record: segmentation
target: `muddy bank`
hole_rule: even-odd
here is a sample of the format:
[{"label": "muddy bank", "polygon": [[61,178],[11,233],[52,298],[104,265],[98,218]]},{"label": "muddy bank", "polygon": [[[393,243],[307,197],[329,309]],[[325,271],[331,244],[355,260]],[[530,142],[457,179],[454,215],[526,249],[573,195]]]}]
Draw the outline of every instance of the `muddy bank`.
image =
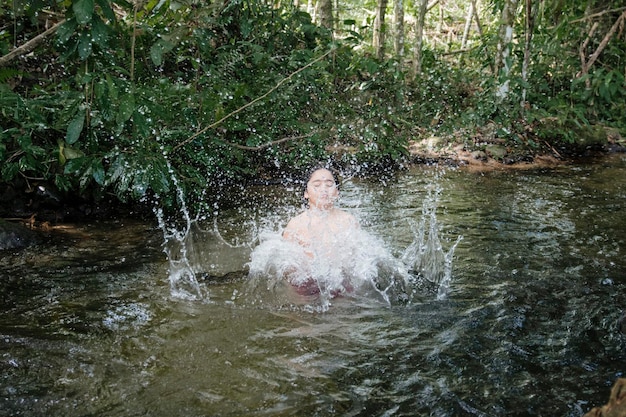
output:
[{"label": "muddy bank", "polygon": [[408,149],[411,163],[443,164],[462,168],[474,171],[482,171],[514,169],[535,169],[550,168],[568,164],[595,160],[609,155],[626,153],[626,140],[616,131],[607,132],[605,137],[577,143],[554,145],[543,142],[531,147],[526,144],[513,145],[502,139],[497,138],[494,133],[489,133],[488,126],[485,131],[461,141],[456,141],[441,137],[433,136],[411,142]]}]

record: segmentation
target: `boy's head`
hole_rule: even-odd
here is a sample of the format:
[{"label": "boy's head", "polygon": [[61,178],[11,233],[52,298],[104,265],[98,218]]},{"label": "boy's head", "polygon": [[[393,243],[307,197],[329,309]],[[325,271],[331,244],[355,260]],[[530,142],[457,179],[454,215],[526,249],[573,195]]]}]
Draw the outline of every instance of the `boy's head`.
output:
[{"label": "boy's head", "polygon": [[326,168],[321,167],[317,167],[309,175],[304,193],[304,198],[308,200],[310,207],[321,209],[327,209],[332,208],[334,202],[338,196],[338,190],[335,178],[331,171]]}]

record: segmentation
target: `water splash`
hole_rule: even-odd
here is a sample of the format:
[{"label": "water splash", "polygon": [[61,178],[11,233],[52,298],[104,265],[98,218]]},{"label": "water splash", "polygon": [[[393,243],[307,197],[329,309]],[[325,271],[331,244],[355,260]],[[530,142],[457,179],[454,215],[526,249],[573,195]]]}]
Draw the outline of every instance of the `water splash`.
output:
[{"label": "water splash", "polygon": [[176,224],[169,224],[160,205],[155,206],[154,211],[157,218],[159,227],[162,231],[164,239],[163,247],[169,263],[168,274],[171,295],[176,298],[195,300],[203,300],[208,299],[208,291],[197,281],[195,267],[190,261],[190,251],[191,247],[187,241],[192,229],[193,221],[191,217],[185,201],[183,191],[179,184],[171,166],[166,158],[170,175],[176,191],[177,200],[180,204],[180,208],[179,212],[182,218],[183,223],[182,227]]},{"label": "water splash", "polygon": [[[219,229],[216,218],[210,227],[205,227],[206,222],[198,218],[186,218],[187,222],[183,228],[167,227],[163,215],[159,212],[157,216],[165,237],[164,249],[169,262],[168,276],[172,295],[177,298],[208,301],[210,296],[206,282],[214,279],[220,279],[234,272],[240,273],[249,259],[253,238],[248,241],[231,243],[225,239]],[[252,235],[257,235],[253,230]]]},{"label": "water splash", "polygon": [[[461,237],[446,251],[439,236],[440,227],[436,215],[441,189],[437,181],[432,182],[422,206],[421,218],[410,222],[413,239],[401,257],[394,256],[390,247],[379,238],[361,228],[333,236],[333,245],[324,256],[310,256],[298,245],[284,240],[281,235],[284,219],[274,214],[250,221],[250,232],[243,242],[230,243],[220,234],[216,216],[211,227],[206,228],[207,219],[192,218],[186,204],[183,192],[170,166],[169,168],[179,207],[179,220],[172,222],[166,219],[162,208],[155,206],[155,213],[164,237],[164,251],[169,262],[168,275],[171,295],[176,298],[205,301],[210,299],[206,278],[225,276],[231,272],[248,270],[251,293],[256,294],[252,301],[295,306],[314,311],[326,311],[336,296],[362,296],[379,298],[389,305],[409,304],[434,291],[439,299],[445,298],[449,292],[452,279],[452,263],[454,251]],[[270,294],[270,300],[258,293]]]},{"label": "water splash", "polygon": [[282,238],[278,227],[263,231],[259,237],[259,244],[253,251],[248,265],[252,288],[257,292],[271,293],[279,303],[298,306],[315,311],[326,311],[336,296],[373,296],[381,299],[388,304],[409,304],[420,299],[428,293],[435,293],[438,300],[445,298],[450,290],[452,278],[452,262],[455,249],[462,237],[458,238],[449,249],[445,250],[439,235],[440,225],[437,220],[436,213],[441,188],[437,186],[431,188],[423,204],[421,219],[411,222],[413,239],[400,258],[393,256],[391,248],[379,238],[362,229],[355,229],[335,236],[331,248],[325,248],[325,256],[307,256],[303,248]]},{"label": "water splash", "polygon": [[410,224],[413,235],[413,241],[405,250],[401,258],[403,263],[408,267],[415,281],[420,279],[425,280],[436,288],[438,300],[445,298],[449,292],[452,279],[452,272],[454,251],[463,237],[459,236],[449,249],[445,250],[439,236],[440,225],[436,214],[442,190],[441,186],[437,183],[433,183],[427,189],[427,198],[423,201],[421,218],[417,224],[414,220]]}]

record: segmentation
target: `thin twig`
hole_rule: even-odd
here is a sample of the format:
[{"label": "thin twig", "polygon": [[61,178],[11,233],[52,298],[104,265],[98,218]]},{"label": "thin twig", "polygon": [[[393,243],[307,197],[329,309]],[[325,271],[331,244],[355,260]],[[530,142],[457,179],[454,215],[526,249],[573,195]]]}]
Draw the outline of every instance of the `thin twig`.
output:
[{"label": "thin twig", "polygon": [[219,125],[224,121],[267,97],[285,83],[304,70],[309,67],[320,61],[333,52],[334,48],[297,70],[278,82],[275,86],[262,95],[239,108],[231,112],[217,121],[204,128],[182,142],[176,145],[172,150],[172,152],[189,143],[200,135],[213,128]]},{"label": "thin twig", "polygon": [[229,142],[224,142],[228,145],[238,149],[252,151],[258,151],[281,143],[293,140],[303,139],[308,138],[312,136],[318,132],[314,131],[304,135],[292,136],[283,138],[273,141],[256,146],[247,146],[233,143]]},{"label": "thin twig", "polygon": [[620,12],[626,10],[626,7],[622,7],[620,8],[619,8],[607,10],[593,14],[584,17],[579,19],[573,20],[569,22],[571,24],[580,22],[604,15],[609,13]]}]

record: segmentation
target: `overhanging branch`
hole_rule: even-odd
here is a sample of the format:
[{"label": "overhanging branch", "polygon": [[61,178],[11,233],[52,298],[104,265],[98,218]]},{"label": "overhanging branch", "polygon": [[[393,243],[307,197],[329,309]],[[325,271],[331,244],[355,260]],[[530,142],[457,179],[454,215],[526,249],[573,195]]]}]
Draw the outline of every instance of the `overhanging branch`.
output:
[{"label": "overhanging branch", "polygon": [[15,58],[22,55],[29,53],[45,40],[45,38],[55,32],[65,21],[65,19],[63,19],[48,29],[22,45],[16,48],[4,56],[0,57],[0,66],[5,65]]},{"label": "overhanging branch", "polygon": [[312,136],[318,132],[314,131],[304,135],[292,136],[283,138],[273,141],[256,146],[247,146],[228,142],[224,142],[228,145],[238,149],[250,151],[259,151],[269,147],[293,140],[303,139],[308,138]]},{"label": "overhanging branch", "polygon": [[172,150],[173,152],[185,145],[189,143],[197,137],[211,129],[216,127],[229,118],[241,112],[247,108],[264,99],[293,77],[307,68],[320,61],[333,52],[336,49],[332,48],[324,54],[302,67],[292,73],[285,78],[281,80],[272,88],[265,93],[250,102],[235,110],[213,123],[199,131],[187,139],[175,146]]}]

